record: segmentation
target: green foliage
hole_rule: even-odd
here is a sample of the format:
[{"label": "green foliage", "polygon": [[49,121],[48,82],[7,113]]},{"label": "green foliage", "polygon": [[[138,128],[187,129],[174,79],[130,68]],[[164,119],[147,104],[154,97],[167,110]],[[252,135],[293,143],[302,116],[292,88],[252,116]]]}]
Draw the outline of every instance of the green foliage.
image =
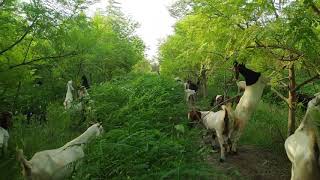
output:
[{"label": "green foliage", "polygon": [[[272,85],[276,87],[281,87],[279,80],[287,76],[287,71],[284,70],[290,60],[295,61],[298,84],[319,73],[320,61],[318,60],[320,55],[319,47],[320,43],[319,39],[320,35],[319,22],[320,16],[315,12],[318,7],[319,10],[319,4],[314,1],[284,1],[279,4],[269,1],[228,1],[192,0],[188,1],[184,0],[180,0],[174,4],[171,11],[179,14],[181,6],[191,8],[188,13],[178,21],[175,27],[175,34],[171,35],[161,46],[160,50],[161,70],[162,74],[168,75],[172,77],[178,76],[183,78],[195,76],[202,64],[207,65],[211,71],[210,76],[221,76],[216,73],[218,67],[225,71],[232,66],[233,59],[246,63],[256,70],[266,74],[274,73],[271,77],[274,83]],[[313,89],[307,88],[313,95],[316,91]]]},{"label": "green foliage", "polygon": [[[57,98],[63,99],[64,93],[60,90],[65,88],[66,82],[71,79],[75,82],[75,88],[79,88],[81,75],[86,75],[91,84],[98,83],[110,80],[115,76],[123,75],[131,71],[135,64],[143,59],[144,46],[141,39],[134,34],[137,24],[131,20],[120,14],[113,14],[103,15],[97,14],[91,18],[86,16],[83,11],[88,4],[82,1],[77,1],[67,3],[63,1],[49,3],[40,1],[33,1],[29,3],[17,1],[5,1],[1,4],[0,21],[0,35],[0,98],[2,102],[0,106],[0,110],[8,110],[20,112],[27,109],[34,109],[34,106],[47,106],[48,102],[55,100]],[[41,86],[37,86],[38,81],[42,83]]]},{"label": "green foliage", "polygon": [[87,179],[107,179],[111,178],[116,179],[161,179],[199,178],[210,179],[213,177],[217,177],[221,174],[213,174],[212,170],[202,162],[203,154],[198,152],[199,148],[198,143],[200,133],[196,130],[191,130],[187,129],[186,108],[184,104],[183,92],[178,84],[171,79],[160,78],[159,76],[151,75],[137,75],[131,74],[130,77],[122,78],[95,88],[92,92],[92,98],[95,100],[96,112],[103,121],[103,124],[106,131],[102,138],[91,144],[87,151],[88,155],[84,160],[74,179],[78,179],[81,177]]}]

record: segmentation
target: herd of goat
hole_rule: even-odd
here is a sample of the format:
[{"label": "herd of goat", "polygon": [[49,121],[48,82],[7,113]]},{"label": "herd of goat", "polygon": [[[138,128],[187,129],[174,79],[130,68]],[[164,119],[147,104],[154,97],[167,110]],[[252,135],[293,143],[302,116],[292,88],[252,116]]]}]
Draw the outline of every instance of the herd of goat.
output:
[{"label": "herd of goat", "polygon": [[[237,144],[243,132],[245,127],[259,103],[263,93],[264,88],[268,84],[269,80],[260,73],[249,69],[243,64],[239,64],[235,61],[234,66],[234,70],[236,74],[236,79],[239,80],[239,73],[244,77],[245,81],[237,81],[238,92],[244,91],[241,97],[237,96],[233,98],[225,97],[222,95],[217,95],[211,104],[220,107],[220,110],[216,111],[200,111],[193,106],[198,89],[190,80],[184,84],[187,103],[192,106],[192,110],[188,112],[188,118],[192,124],[200,122],[206,129],[215,133],[213,136],[213,142],[217,138],[220,148],[220,162],[226,161],[226,153],[237,154]],[[320,123],[320,93],[316,93],[314,98],[308,101],[305,115],[300,125],[297,129],[294,134],[288,137],[285,142],[285,149],[288,157],[292,164],[291,175],[291,180],[320,180],[320,158],[319,154],[320,144],[320,131],[319,133],[320,125],[316,123]],[[231,104],[237,104],[234,111]],[[175,79],[181,82],[179,78]]]},{"label": "herd of goat", "polygon": [[[237,145],[246,125],[259,104],[263,91],[269,80],[260,73],[249,69],[245,65],[234,62],[234,68],[237,80],[240,74],[244,77],[245,81],[237,81],[238,93],[242,92],[243,94],[234,98],[225,97],[221,95],[215,96],[213,105],[219,106],[220,110],[216,111],[201,111],[195,108],[188,112],[188,118],[192,123],[196,123],[200,122],[207,130],[215,132],[214,138],[217,138],[220,148],[220,162],[225,161],[227,153],[234,154],[238,154]],[[22,168],[22,173],[25,179],[32,180],[54,180],[65,179],[73,173],[76,162],[85,156],[84,147],[93,139],[101,135],[104,131],[101,123],[95,123],[88,128],[83,134],[59,148],[37,152],[30,160],[26,159],[21,149],[17,150],[18,158]],[[319,126],[315,122],[319,121],[320,107],[320,93],[317,93],[313,99],[308,102],[306,113],[300,125],[297,129],[294,134],[287,138],[285,142],[285,149],[288,157],[292,164],[291,177],[292,180],[320,180],[320,164],[319,151],[320,147]],[[7,150],[9,137],[8,131],[12,124],[12,113],[3,111],[0,115],[0,149],[1,157],[5,155]],[[185,84],[186,101],[193,106],[196,99],[199,83],[195,84],[188,80]],[[73,103],[72,91],[73,91],[72,81],[67,82],[67,91],[64,103],[65,109],[76,108]],[[82,86],[79,90],[79,98],[88,97],[88,93],[85,89],[89,88],[87,81],[87,86]],[[236,104],[235,110],[231,105]]]}]

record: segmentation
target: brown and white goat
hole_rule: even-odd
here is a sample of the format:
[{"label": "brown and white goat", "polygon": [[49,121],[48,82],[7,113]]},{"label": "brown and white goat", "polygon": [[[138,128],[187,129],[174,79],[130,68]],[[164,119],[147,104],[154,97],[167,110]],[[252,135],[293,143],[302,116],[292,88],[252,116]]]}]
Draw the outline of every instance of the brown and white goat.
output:
[{"label": "brown and white goat", "polygon": [[320,169],[319,154],[320,140],[319,134],[320,126],[319,128],[320,116],[320,94],[308,103],[308,108],[303,120],[300,125],[295,132],[295,133],[288,137],[285,142],[285,149],[288,157],[292,164],[291,175],[291,180],[320,180]]},{"label": "brown and white goat", "polygon": [[70,176],[73,170],[73,165],[80,159],[84,157],[84,146],[90,142],[94,138],[101,135],[104,131],[102,126],[100,123],[96,123],[88,128],[83,134],[71,141],[67,143],[63,146],[57,149],[49,150],[38,152],[28,161],[24,156],[22,150],[18,150],[18,158],[21,163],[23,176],[28,180],[60,180],[65,179]]},{"label": "brown and white goat", "polygon": [[210,111],[196,111],[194,110],[188,113],[188,119],[192,121],[201,121],[205,128],[209,130],[215,131],[219,142],[220,148],[220,162],[226,161],[225,160],[225,154],[228,147],[228,136],[231,122],[230,121],[231,118],[228,117],[228,112],[232,104],[228,104],[228,106],[223,105],[221,110],[216,112]]}]

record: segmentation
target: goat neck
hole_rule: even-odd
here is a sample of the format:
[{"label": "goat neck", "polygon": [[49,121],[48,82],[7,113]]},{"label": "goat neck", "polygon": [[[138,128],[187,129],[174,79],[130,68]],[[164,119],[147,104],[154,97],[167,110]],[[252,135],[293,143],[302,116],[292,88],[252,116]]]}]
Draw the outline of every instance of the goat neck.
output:
[{"label": "goat neck", "polygon": [[85,132],[73,140],[64,145],[62,148],[66,148],[70,146],[77,145],[84,145],[90,142],[93,138],[99,136],[102,132],[103,134],[103,127],[99,124],[101,123],[96,123],[88,128]]},{"label": "goat neck", "polygon": [[[253,79],[252,77],[247,83],[247,79],[246,80],[246,85],[245,90],[239,102],[236,107],[235,112],[235,114],[239,120],[247,121],[255,110],[262,96],[263,91],[266,84],[264,77],[259,74],[261,73],[256,74],[254,73],[256,72],[249,70],[251,71],[247,71],[248,74],[255,74],[255,75]],[[248,82],[252,83],[255,78],[258,78],[255,82],[254,84],[248,84]]]}]

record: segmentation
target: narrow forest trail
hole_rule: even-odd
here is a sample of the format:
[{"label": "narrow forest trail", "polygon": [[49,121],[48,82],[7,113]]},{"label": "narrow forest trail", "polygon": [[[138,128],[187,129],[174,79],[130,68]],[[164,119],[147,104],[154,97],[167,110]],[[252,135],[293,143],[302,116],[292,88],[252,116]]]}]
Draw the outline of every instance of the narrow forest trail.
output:
[{"label": "narrow forest trail", "polygon": [[215,168],[220,171],[231,179],[240,179],[237,177],[242,177],[243,179],[264,180],[285,180],[290,179],[290,171],[291,165],[284,154],[275,154],[267,150],[262,149],[252,146],[244,145],[239,147],[237,155],[231,155],[227,156],[227,160],[223,163],[219,162],[220,153],[212,153],[208,156],[207,161]]}]

